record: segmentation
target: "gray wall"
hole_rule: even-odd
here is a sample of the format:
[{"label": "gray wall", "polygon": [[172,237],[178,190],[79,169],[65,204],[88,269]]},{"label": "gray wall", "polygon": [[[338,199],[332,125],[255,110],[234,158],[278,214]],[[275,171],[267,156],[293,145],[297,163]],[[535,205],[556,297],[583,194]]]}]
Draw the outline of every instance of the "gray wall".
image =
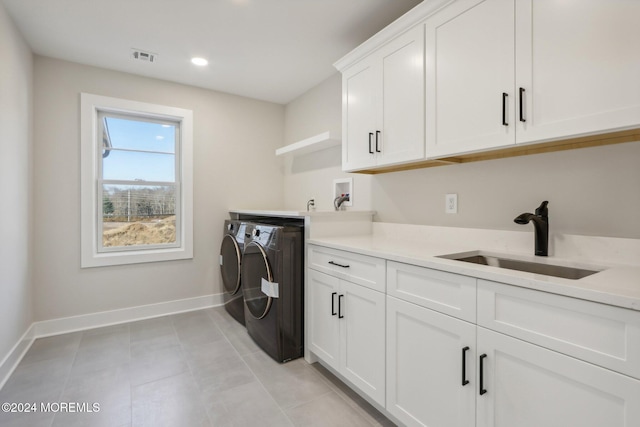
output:
[{"label": "gray wall", "polygon": [[[524,226],[513,223],[513,219],[522,212],[531,212],[544,200],[549,200],[550,232],[615,237],[640,238],[640,224],[637,219],[640,208],[640,142],[567,151],[393,173],[376,176],[373,181],[372,189],[377,221],[524,231],[533,229],[531,225]],[[445,193],[458,193],[458,214],[445,214]]]},{"label": "gray wall", "polygon": [[33,151],[32,134],[33,63],[31,51],[13,24],[0,3],[0,193],[1,197],[0,212],[0,362],[19,340],[33,320],[31,304],[32,294],[31,266],[30,262],[32,253],[32,196],[33,180],[32,155]]},{"label": "gray wall", "polygon": [[[640,238],[640,223],[637,216],[640,211],[640,142],[624,144],[416,170],[360,177],[355,187],[354,209],[374,209],[377,213],[374,221],[385,222],[513,230],[524,230],[523,226],[513,224],[513,218],[520,213],[533,211],[542,200],[549,200],[551,232],[616,237]],[[327,128],[332,129],[340,125],[341,96],[339,73],[286,106],[285,136],[290,140],[306,138]],[[289,208],[300,208],[311,193],[329,192],[333,178],[343,175],[340,171],[340,154],[338,149],[330,149],[320,153],[293,159],[285,170],[285,201]],[[458,193],[459,214],[445,214],[445,193]],[[324,203],[322,209],[329,209],[330,205]]]},{"label": "gray wall", "polygon": [[[284,159],[284,197],[285,209],[304,210],[309,199],[315,197],[317,210],[333,210],[333,180],[337,178],[354,177],[354,186],[353,209],[366,210],[371,209],[371,176],[345,173],[341,171],[341,146],[331,148],[301,156],[290,156]],[[285,145],[293,143],[329,131],[341,136],[341,76],[337,73],[285,106]]]},{"label": "gray wall", "polygon": [[[222,234],[223,222],[231,208],[280,208],[283,203],[283,188],[281,168],[274,160],[274,151],[283,141],[284,106],[162,81],[36,56],[35,63],[35,233],[37,237],[34,268],[36,321],[221,293],[221,288],[217,261]],[[80,203],[79,106],[81,92],[191,109],[194,113],[194,258],[190,260],[85,269],[80,269],[79,226]]]}]

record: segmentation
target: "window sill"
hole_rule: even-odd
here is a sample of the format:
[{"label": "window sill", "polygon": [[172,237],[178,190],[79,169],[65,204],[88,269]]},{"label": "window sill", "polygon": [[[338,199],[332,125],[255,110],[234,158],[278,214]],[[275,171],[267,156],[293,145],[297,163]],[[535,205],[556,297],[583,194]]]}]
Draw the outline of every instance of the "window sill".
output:
[{"label": "window sill", "polygon": [[192,249],[180,248],[174,248],[146,250],[139,250],[115,252],[89,254],[82,256],[81,263],[81,268],[87,268],[109,266],[145,263],[177,260],[190,259],[194,258]]}]

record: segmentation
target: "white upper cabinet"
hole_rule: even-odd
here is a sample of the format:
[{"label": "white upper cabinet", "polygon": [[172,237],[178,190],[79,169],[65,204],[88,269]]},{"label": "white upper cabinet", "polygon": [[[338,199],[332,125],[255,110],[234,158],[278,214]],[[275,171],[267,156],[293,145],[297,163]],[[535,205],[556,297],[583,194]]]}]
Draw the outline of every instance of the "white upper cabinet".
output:
[{"label": "white upper cabinet", "polygon": [[382,101],[378,121],[381,125],[382,136],[378,150],[381,155],[378,164],[383,165],[395,164],[424,158],[425,149],[424,138],[424,26],[418,26],[406,34],[393,41],[383,48],[379,54],[382,67]]},{"label": "white upper cabinet", "polygon": [[555,139],[570,136],[636,127],[640,121],[640,0],[574,0],[570,1],[548,0],[517,0],[516,5],[516,87],[525,89],[524,122],[519,121],[516,142],[520,143]]},{"label": "white upper cabinet", "polygon": [[513,144],[515,140],[515,124],[514,120],[516,99],[514,92],[515,81],[514,40],[514,0],[462,0],[453,4],[428,20],[426,24],[426,103],[427,157],[433,157]]},{"label": "white upper cabinet", "polygon": [[424,29],[422,25],[418,26],[392,40],[368,56],[343,71],[343,170],[352,171],[425,159],[424,136]]},{"label": "white upper cabinet", "polygon": [[637,127],[640,123],[640,27],[636,24],[640,16],[640,2],[628,0],[576,0],[570,1],[548,0],[459,0],[426,21],[426,157],[431,158],[479,151],[521,143],[543,142]]},{"label": "white upper cabinet", "polygon": [[376,109],[377,105],[376,92],[379,72],[370,58],[353,66],[343,76],[343,170],[354,170],[374,166],[376,161],[374,135],[376,128]]}]

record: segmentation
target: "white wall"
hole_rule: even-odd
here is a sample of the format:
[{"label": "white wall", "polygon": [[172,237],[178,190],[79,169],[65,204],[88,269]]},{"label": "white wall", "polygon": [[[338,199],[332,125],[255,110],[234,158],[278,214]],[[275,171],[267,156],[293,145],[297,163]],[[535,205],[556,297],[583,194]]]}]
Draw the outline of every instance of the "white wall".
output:
[{"label": "white wall", "polygon": [[[523,226],[513,223],[513,218],[523,212],[531,212],[544,200],[549,200],[551,232],[616,237],[640,238],[640,222],[637,217],[640,210],[640,142],[528,156],[375,175],[356,175],[355,209],[372,209],[377,211],[374,221],[384,222],[514,230],[522,231],[531,226]],[[289,143],[338,126],[341,107],[340,77],[338,73],[286,106],[285,134]],[[340,149],[332,149],[291,160],[285,169],[285,202],[288,208],[302,209],[310,195],[328,196],[333,178],[345,175],[340,170]],[[459,214],[445,214],[445,193],[458,193]],[[322,199],[322,209],[329,209],[329,201]],[[364,199],[370,204],[359,204]]]},{"label": "white wall", "polygon": [[[640,223],[637,216],[640,211],[640,142],[630,143],[456,165],[378,175],[374,178],[372,188],[377,221],[403,223],[526,231],[533,231],[533,225],[516,225],[512,220],[521,213],[531,212],[544,200],[549,200],[550,232],[615,237],[640,238]],[[458,193],[458,214],[445,214],[445,193]]]},{"label": "white wall", "polygon": [[31,275],[32,235],[31,231],[32,219],[32,207],[33,171],[31,158],[33,150],[31,127],[32,123],[33,97],[33,61],[31,51],[10,19],[0,2],[0,206],[0,363],[32,323],[31,299],[32,295]]},{"label": "white wall", "polygon": [[[283,185],[281,167],[274,159],[274,151],[283,141],[284,106],[162,81],[36,56],[35,63],[35,233],[37,240],[35,247],[34,279],[36,286],[34,306],[36,321],[221,293],[218,262],[223,223],[230,208],[281,208],[283,204]],[[80,177],[79,105],[81,92],[85,92],[191,109],[194,113],[194,258],[190,260],[85,269],[80,269],[79,181]]]},{"label": "white wall", "polygon": [[[333,210],[332,185],[335,178],[354,177],[353,209],[368,211],[371,207],[371,177],[367,175],[343,173],[341,169],[341,147],[339,146],[305,155],[282,159],[284,166],[284,199],[285,209],[304,210],[309,199],[315,198],[317,210]],[[337,73],[285,106],[285,145],[329,131],[341,136],[341,76]]]}]

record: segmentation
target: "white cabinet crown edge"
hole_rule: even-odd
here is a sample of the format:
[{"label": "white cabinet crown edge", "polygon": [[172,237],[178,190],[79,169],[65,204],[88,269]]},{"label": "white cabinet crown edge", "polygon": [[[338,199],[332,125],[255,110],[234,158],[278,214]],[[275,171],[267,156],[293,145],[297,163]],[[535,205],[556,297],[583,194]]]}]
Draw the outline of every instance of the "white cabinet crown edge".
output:
[{"label": "white cabinet crown edge", "polygon": [[400,35],[408,31],[425,20],[430,16],[455,0],[425,0],[419,4],[383,29],[333,64],[336,69],[341,72],[347,68],[373,52],[383,45]]}]

